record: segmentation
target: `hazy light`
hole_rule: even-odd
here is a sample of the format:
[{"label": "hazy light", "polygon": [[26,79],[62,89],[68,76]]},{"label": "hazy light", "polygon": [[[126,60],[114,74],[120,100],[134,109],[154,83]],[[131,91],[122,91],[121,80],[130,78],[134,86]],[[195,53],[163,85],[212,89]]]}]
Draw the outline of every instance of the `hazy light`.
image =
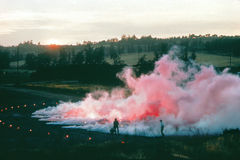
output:
[{"label": "hazy light", "polygon": [[51,39],[47,40],[41,44],[51,45],[55,44],[56,45],[60,45],[65,44],[61,41],[56,39]]},{"label": "hazy light", "polygon": [[33,40],[34,43],[41,42],[41,44],[73,44],[86,40],[97,41],[117,37],[121,37],[121,35],[126,34],[141,36],[150,34],[154,36],[163,37],[186,35],[190,33],[199,34],[204,34],[208,33],[213,34],[235,35],[240,33],[240,0],[167,0],[89,0],[50,0],[20,0],[0,0],[0,45],[8,45],[17,44],[24,41]]}]

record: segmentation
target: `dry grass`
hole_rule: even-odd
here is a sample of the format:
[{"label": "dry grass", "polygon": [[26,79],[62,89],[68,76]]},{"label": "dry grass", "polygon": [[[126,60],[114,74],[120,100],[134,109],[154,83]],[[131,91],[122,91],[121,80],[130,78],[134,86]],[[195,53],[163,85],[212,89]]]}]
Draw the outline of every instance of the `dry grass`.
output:
[{"label": "dry grass", "polygon": [[44,82],[40,83],[28,83],[24,85],[28,87],[39,88],[56,89],[60,89],[72,91],[81,91],[81,90],[85,91],[90,92],[98,90],[110,90],[111,88],[112,87],[100,85],[88,84],[71,83],[67,84],[59,82]]},{"label": "dry grass", "polygon": [[223,144],[224,138],[222,137],[218,137],[216,140],[208,141],[205,143],[206,151],[211,152],[222,152],[224,151],[223,146],[224,146]]}]

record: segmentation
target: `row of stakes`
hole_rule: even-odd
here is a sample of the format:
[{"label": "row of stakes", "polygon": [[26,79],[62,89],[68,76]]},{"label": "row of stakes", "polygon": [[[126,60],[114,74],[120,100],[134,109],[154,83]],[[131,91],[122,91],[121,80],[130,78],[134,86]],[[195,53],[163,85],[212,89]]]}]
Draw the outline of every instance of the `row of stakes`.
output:
[{"label": "row of stakes", "polygon": [[[27,106],[25,103],[22,107],[19,105],[15,107],[14,106],[8,107],[10,108],[6,107],[0,106],[1,110],[0,108],[0,112],[6,112],[4,111],[14,110],[16,107],[17,109],[30,107],[31,106]],[[44,102],[43,101],[42,106],[45,106],[46,104],[46,102]],[[35,107],[38,105],[36,104],[31,105],[34,107]],[[57,105],[60,103],[56,102],[56,106]]]},{"label": "row of stakes", "polygon": [[[10,107],[10,109],[7,107],[1,107],[0,113],[1,112],[7,111],[11,110],[14,110],[14,108],[20,109],[21,108],[26,108],[28,107],[25,103],[22,107],[19,105],[15,107],[13,106]],[[6,124],[8,128],[14,128],[14,126],[11,122],[8,126],[5,121],[0,120],[0,124],[2,124],[2,126],[6,126]],[[64,137],[65,139],[69,139],[70,137],[69,133],[68,135],[67,133]],[[21,127],[16,125],[16,130],[18,130],[18,132],[21,128]],[[32,133],[33,130],[31,128],[27,130],[29,132],[27,133]],[[44,102],[43,101],[42,106],[45,106],[46,104],[46,102]],[[47,135],[50,136],[51,134],[51,132],[47,132]],[[33,104],[34,107],[38,106],[36,105],[38,104]],[[90,138],[89,136],[89,140],[92,140],[91,136]],[[55,103],[58,104],[58,102]]]},{"label": "row of stakes", "polygon": [[[1,112],[2,112],[10,110],[14,110],[14,108],[13,106],[11,106],[9,110],[7,107],[1,107],[0,113]],[[24,103],[23,107],[22,107],[19,105],[15,107],[15,108],[19,109],[21,108],[27,108],[27,105],[25,104]],[[65,134],[64,137],[65,139],[69,139],[70,137],[70,135],[69,134]],[[2,126],[5,126],[6,124],[4,121],[0,120],[0,124],[2,124]],[[10,128],[14,128],[13,124],[10,123],[8,126]],[[16,125],[16,130],[18,130],[18,132],[21,128],[21,127]],[[32,129],[28,129],[28,133],[32,133],[33,130]],[[49,136],[52,134],[49,132],[47,132],[47,135]],[[89,137],[88,140],[91,141],[92,141],[92,137]],[[47,104],[44,102],[41,104],[44,106]],[[122,144],[125,144],[125,141],[121,141]],[[32,105],[35,107],[38,105],[34,104]],[[58,102],[56,102],[56,105],[58,105]]]},{"label": "row of stakes", "polygon": [[[1,120],[0,121],[0,126],[2,127],[6,127],[11,129],[15,129],[14,128],[18,131],[22,130],[20,129],[22,128],[18,125],[14,125],[13,123],[8,123],[8,125],[5,121]],[[70,134],[65,134],[64,137],[65,139],[69,139],[70,138]],[[33,131],[30,127],[28,130],[27,128],[27,133],[32,133]],[[50,136],[51,134],[51,132],[47,132],[47,135]],[[88,137],[88,140],[91,141],[92,139],[92,137]]]}]

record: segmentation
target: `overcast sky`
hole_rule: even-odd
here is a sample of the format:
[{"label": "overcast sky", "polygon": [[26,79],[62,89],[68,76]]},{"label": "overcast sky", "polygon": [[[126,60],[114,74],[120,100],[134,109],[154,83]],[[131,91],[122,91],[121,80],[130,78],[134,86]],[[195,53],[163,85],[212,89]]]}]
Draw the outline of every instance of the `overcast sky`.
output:
[{"label": "overcast sky", "polygon": [[155,37],[167,37],[172,36],[187,35],[191,33],[198,34],[207,34],[240,35],[240,0],[0,0],[0,45],[15,45],[24,41],[31,40],[35,43],[40,42],[43,44],[51,43],[68,44],[75,44],[84,40],[98,41],[116,37],[120,38],[122,34],[141,36],[150,34]]}]

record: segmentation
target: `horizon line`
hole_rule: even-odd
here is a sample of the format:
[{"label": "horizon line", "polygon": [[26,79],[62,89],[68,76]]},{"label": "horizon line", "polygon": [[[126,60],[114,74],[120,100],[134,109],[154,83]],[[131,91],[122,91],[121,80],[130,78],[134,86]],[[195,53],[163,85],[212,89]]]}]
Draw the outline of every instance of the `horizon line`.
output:
[{"label": "horizon line", "polygon": [[45,43],[37,42],[33,42],[33,40],[28,40],[21,42],[20,43],[16,45],[17,44],[9,45],[4,45],[0,44],[0,47],[16,47],[20,45],[28,42],[34,45],[47,46],[55,45],[56,46],[72,46],[85,45],[89,43],[97,44],[106,41],[104,42],[110,41],[116,39],[118,40],[116,41],[112,41],[112,43],[116,43],[122,40],[122,37],[125,36],[128,38],[136,37],[136,40],[139,39],[146,37],[150,37],[154,39],[164,39],[181,38],[190,38],[190,36],[201,37],[201,36],[206,37],[214,37],[212,36],[221,37],[240,37],[240,33],[239,35],[235,35],[219,34],[213,34],[208,33],[204,34],[190,34],[171,36],[166,37],[154,36],[150,35],[152,34],[146,35],[136,36],[135,34],[129,35],[131,34],[123,34],[120,38],[118,37],[114,37],[109,39],[105,39],[97,41],[83,40],[81,41],[83,42],[67,43],[58,43],[60,44],[52,43],[47,44]]}]

